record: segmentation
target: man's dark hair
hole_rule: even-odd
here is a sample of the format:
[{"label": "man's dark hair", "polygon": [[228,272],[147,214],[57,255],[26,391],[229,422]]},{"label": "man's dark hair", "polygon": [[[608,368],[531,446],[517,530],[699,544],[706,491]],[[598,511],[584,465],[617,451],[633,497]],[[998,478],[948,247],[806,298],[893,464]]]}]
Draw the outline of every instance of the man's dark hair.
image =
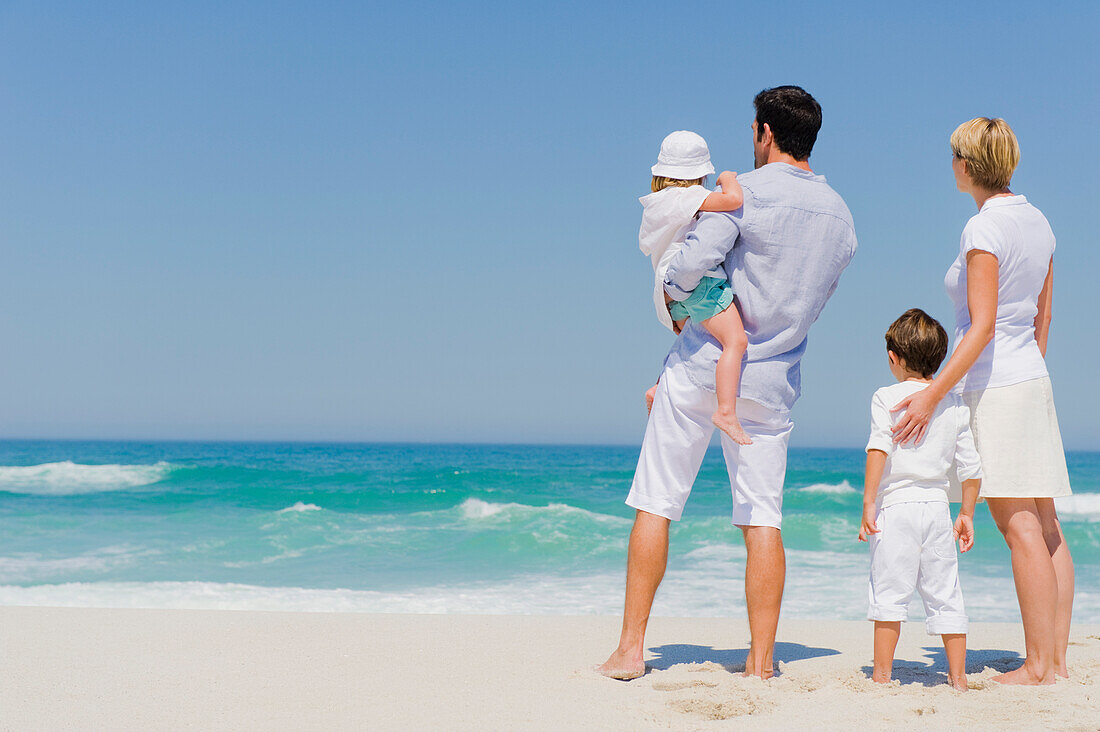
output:
[{"label": "man's dark hair", "polygon": [[758,140],[763,138],[764,124],[769,125],[779,150],[800,161],[808,160],[821,126],[822,116],[821,105],[807,92],[799,86],[788,85],[763,90],[754,97]]},{"label": "man's dark hair", "polygon": [[885,335],[887,350],[893,352],[909,370],[920,374],[924,379],[933,377],[947,354],[948,346],[948,336],[942,325],[918,307],[907,311],[891,325]]}]

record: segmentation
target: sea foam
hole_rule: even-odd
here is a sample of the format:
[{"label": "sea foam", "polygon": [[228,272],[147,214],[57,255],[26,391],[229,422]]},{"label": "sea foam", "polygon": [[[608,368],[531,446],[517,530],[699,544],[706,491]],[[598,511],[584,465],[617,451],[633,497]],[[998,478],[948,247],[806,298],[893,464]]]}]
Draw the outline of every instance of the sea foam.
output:
[{"label": "sea foam", "polygon": [[797,490],[809,493],[815,493],[839,495],[855,493],[856,489],[846,480],[838,484],[821,483],[810,485]]},{"label": "sea foam", "polygon": [[310,503],[309,504],[299,501],[290,506],[282,509],[277,512],[281,514],[286,513],[296,513],[322,510],[322,508],[314,504]]},{"label": "sea foam", "polygon": [[156,483],[164,479],[173,467],[162,461],[152,465],[127,465],[115,464],[93,465],[65,461],[28,466],[0,466],[0,492],[56,496],[124,490]]}]

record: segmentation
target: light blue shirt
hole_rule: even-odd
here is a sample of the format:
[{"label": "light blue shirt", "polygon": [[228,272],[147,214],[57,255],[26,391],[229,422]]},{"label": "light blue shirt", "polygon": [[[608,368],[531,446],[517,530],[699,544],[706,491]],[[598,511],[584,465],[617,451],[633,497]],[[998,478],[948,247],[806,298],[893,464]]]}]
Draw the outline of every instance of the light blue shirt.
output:
[{"label": "light blue shirt", "polygon": [[[789,412],[800,394],[800,361],[806,349],[808,332],[837,286],[840,276],[856,251],[857,243],[851,214],[841,197],[827,184],[824,177],[785,163],[772,163],[737,177],[744,190],[745,205],[735,212],[702,213],[679,254],[671,261],[665,279],[665,289],[674,300],[685,300],[706,273],[718,265],[724,270],[739,303],[748,341],[739,395],[779,412]],[[681,363],[686,366],[688,378],[698,387],[713,391],[720,344],[701,326],[690,320],[666,357],[666,367]]]}]

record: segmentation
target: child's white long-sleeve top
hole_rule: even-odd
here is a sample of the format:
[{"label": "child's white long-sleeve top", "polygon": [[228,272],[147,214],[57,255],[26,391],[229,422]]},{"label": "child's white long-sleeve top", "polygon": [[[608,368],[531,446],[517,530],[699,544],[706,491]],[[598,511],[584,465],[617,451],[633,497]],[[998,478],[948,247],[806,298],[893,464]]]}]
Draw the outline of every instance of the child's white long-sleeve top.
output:
[{"label": "child's white long-sleeve top", "polygon": [[881,508],[900,503],[916,501],[958,501],[962,496],[952,495],[952,473],[958,482],[982,477],[980,462],[970,428],[969,411],[958,394],[949,394],[940,402],[929,423],[923,439],[918,444],[894,445],[891,429],[905,411],[889,412],[897,403],[927,387],[927,383],[907,381],[878,389],[871,401],[871,431],[866,450],[881,450],[887,454],[886,466],[878,490],[878,502]]},{"label": "child's white long-sleeve top", "polygon": [[[699,209],[711,191],[699,184],[688,187],[671,186],[638,199],[643,206],[643,213],[639,234],[639,249],[651,258],[655,273],[654,302],[658,320],[672,331],[673,323],[665,302],[663,282],[669,263],[680,249]],[[707,275],[725,279],[727,274],[723,270],[718,269]]]}]

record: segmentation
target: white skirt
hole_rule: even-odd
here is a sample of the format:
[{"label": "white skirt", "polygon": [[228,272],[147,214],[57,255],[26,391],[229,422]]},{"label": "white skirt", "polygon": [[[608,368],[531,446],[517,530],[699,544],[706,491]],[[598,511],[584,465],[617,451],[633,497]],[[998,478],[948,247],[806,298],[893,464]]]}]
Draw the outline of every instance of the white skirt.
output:
[{"label": "white skirt", "polygon": [[981,498],[1051,498],[1072,495],[1049,376],[1010,385],[963,393],[963,398],[971,413],[970,421],[976,447],[981,460],[983,475],[980,491]]}]

